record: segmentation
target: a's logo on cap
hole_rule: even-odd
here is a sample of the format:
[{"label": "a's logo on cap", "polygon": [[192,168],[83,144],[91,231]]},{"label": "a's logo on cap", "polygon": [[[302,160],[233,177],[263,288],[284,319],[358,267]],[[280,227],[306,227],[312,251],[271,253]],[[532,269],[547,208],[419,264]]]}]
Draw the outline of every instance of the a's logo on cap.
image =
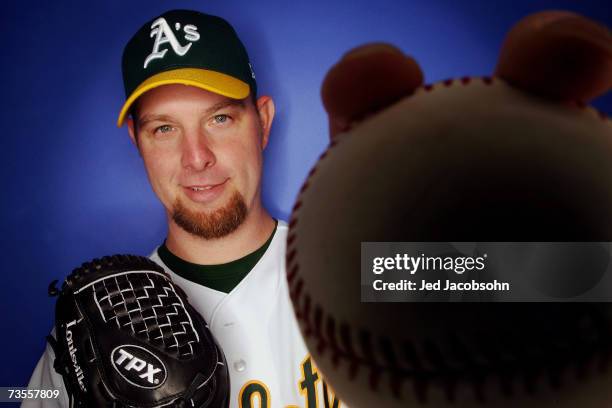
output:
[{"label": "a's logo on cap", "polygon": [[[189,41],[188,45],[182,46],[179,42],[167,21],[162,17],[154,21],[151,26],[150,37],[155,37],[155,39],[152,52],[145,59],[143,68],[146,69],[149,62],[155,59],[161,59],[166,55],[168,48],[160,50],[160,46],[166,43],[169,43],[175,53],[180,56],[184,56],[188,52],[192,45],[192,43],[200,39],[200,35],[196,26],[189,24],[183,26],[182,29],[185,40]],[[181,24],[177,22],[174,27],[179,33],[181,30]]]}]

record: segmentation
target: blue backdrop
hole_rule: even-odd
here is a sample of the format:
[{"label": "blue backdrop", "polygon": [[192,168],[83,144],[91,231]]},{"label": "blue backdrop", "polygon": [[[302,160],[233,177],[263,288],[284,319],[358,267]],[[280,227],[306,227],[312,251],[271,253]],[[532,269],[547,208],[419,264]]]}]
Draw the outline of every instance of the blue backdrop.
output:
[{"label": "blue backdrop", "polygon": [[[0,286],[2,336],[0,386],[25,385],[44,347],[44,337],[52,326],[54,300],[46,296],[49,281],[62,278],[76,266],[92,257],[121,252],[147,254],[165,238],[164,212],[149,187],[140,159],[124,129],[115,128],[115,120],[124,97],[119,64],[124,43],[144,22],[170,8],[191,8],[223,16],[234,24],[246,44],[257,73],[260,93],[272,95],[276,102],[277,114],[265,163],[264,200],[273,215],[286,220],[302,180],[328,141],[326,117],[320,103],[319,88],[326,71],[347,49],[369,41],[390,41],[418,59],[428,82],[464,75],[483,75],[492,72],[503,36],[512,23],[530,12],[552,8],[571,9],[612,26],[612,7],[605,1],[548,1],[516,0],[505,2],[483,1],[311,1],[307,2],[271,1],[113,1],[85,2],[27,1],[3,2],[0,29],[2,63],[0,69],[5,102],[1,111],[2,196],[0,216],[3,282]],[[609,95],[596,101],[596,106],[610,115],[612,111],[612,99]]]}]

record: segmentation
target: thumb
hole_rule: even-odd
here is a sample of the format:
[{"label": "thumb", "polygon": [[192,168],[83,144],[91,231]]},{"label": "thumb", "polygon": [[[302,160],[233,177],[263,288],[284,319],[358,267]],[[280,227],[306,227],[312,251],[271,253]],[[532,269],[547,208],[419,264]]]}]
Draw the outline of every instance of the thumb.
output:
[{"label": "thumb", "polygon": [[515,86],[533,93],[558,99],[586,102],[609,91],[612,87],[612,35],[607,28],[579,15],[564,11],[546,11],[530,15],[521,20],[509,31],[503,44],[496,70],[496,74]]},{"label": "thumb", "polygon": [[351,50],[346,54],[328,71],[322,85],[321,94],[324,107],[329,117],[330,134],[332,138],[337,134],[349,130],[353,124],[410,94],[423,83],[423,73],[414,59],[405,55],[398,49],[388,44],[379,43],[364,45]]}]

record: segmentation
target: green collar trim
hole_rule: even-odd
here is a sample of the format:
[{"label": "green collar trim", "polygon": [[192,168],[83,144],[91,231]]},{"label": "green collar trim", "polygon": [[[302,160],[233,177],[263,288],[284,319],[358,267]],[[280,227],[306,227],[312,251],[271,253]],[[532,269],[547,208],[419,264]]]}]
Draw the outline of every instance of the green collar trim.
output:
[{"label": "green collar trim", "polygon": [[189,262],[182,259],[170,252],[166,245],[165,240],[157,251],[159,256],[163,263],[167,266],[175,273],[183,278],[193,282],[221,292],[228,293],[233,289],[244,279],[265,253],[274,238],[279,221],[275,220],[275,227],[270,237],[260,248],[249,254],[241,258],[227,263],[210,265],[202,265]]}]

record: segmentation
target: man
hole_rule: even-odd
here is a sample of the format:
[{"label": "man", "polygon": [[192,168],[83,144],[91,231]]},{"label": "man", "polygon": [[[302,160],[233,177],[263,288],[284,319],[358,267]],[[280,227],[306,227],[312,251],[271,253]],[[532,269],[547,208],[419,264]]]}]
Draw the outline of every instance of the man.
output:
[{"label": "man", "polygon": [[[129,134],[143,160],[152,188],[166,209],[169,232],[165,241],[150,257],[165,268],[175,281],[186,293],[191,303],[205,318],[225,353],[231,380],[231,407],[250,407],[257,401],[262,407],[313,404],[317,401],[328,401],[329,406],[339,406],[331,391],[321,385],[321,379],[304,345],[290,304],[284,272],[284,254],[287,224],[272,218],[261,204],[262,153],[267,144],[274,115],[274,103],[269,96],[256,96],[256,80],[247,53],[232,27],[223,19],[193,11],[173,10],[147,22],[126,45],[123,57],[123,73],[127,99],[119,114],[118,125],[127,124]],[[56,388],[62,390],[59,405],[67,407],[68,403],[61,378],[53,369],[53,351],[48,348],[32,376],[30,388]]]},{"label": "man", "polygon": [[[246,52],[229,24],[219,18],[188,11],[170,11],[144,25],[126,47],[123,60],[124,79],[128,98],[119,115],[120,126],[127,118],[128,132],[141,155],[153,189],[166,209],[168,224],[168,239],[150,256],[169,272],[176,283],[184,289],[193,305],[205,318],[225,353],[231,377],[231,407],[329,407],[342,405],[324,382],[302,341],[289,300],[284,268],[286,223],[272,219],[260,202],[262,153],[267,144],[274,115],[274,102],[267,96],[256,97],[256,82]],[[497,72],[518,86],[560,98],[585,100],[607,91],[612,83],[612,51],[607,43],[609,34],[582,18],[567,14],[547,13],[524,19],[508,37]],[[345,56],[328,74],[323,87],[323,99],[329,113],[332,136],[348,129],[367,115],[412,92],[422,81],[422,74],[415,61],[388,45],[374,45],[356,49]],[[46,401],[46,406],[68,406],[61,378],[52,368],[53,352],[48,347],[32,375],[29,388],[56,388],[62,390],[60,401]],[[574,54],[582,56],[575,66],[561,66],[555,58]],[[520,67],[526,59],[532,62],[528,70]],[[557,73],[549,79],[543,73]],[[586,70],[590,76],[578,75]],[[572,47],[565,47],[572,38]]]}]

